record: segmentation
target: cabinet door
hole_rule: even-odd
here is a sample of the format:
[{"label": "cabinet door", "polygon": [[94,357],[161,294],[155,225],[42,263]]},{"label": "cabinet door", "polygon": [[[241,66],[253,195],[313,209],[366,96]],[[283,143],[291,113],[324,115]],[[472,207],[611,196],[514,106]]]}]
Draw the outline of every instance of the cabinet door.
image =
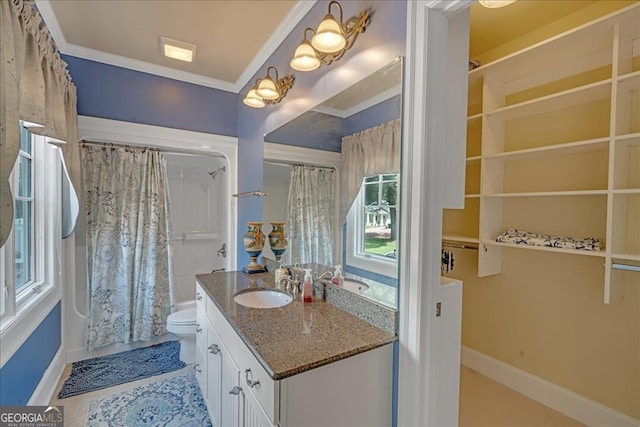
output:
[{"label": "cabinet door", "polygon": [[194,367],[194,372],[202,394],[204,399],[207,400],[207,382],[206,378],[207,374],[207,359],[204,353],[201,348],[197,347],[196,350],[196,355]]},{"label": "cabinet door", "polygon": [[245,427],[271,427],[272,425],[269,418],[265,413],[261,406],[253,394],[249,392],[242,393],[243,398],[244,410],[240,412],[243,417],[241,426]]},{"label": "cabinet door", "polygon": [[239,411],[242,407],[242,388],[240,385],[240,371],[227,350],[223,345],[220,345],[221,366],[220,411],[220,425],[224,427],[231,427],[240,426],[241,419]]},{"label": "cabinet door", "polygon": [[222,367],[222,359],[221,342],[213,327],[208,326],[207,371],[207,382],[208,396],[207,400],[213,426],[221,426],[221,407]]}]

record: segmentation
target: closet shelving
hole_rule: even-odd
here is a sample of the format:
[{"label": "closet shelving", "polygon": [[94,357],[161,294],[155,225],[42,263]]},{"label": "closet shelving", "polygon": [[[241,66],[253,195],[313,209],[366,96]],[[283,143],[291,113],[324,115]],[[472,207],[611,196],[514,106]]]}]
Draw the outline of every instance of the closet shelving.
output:
[{"label": "closet shelving", "polygon": [[[479,243],[478,275],[482,277],[500,273],[503,247],[600,258],[604,261],[604,302],[609,303],[623,296],[625,282],[640,283],[640,272],[617,269],[613,266],[640,264],[640,3],[628,7],[480,67],[469,72],[469,94],[465,209],[446,210],[443,223],[443,240]],[[496,237],[510,227],[539,233],[575,237],[598,237],[603,243],[603,250],[592,251],[530,246],[495,242]]]}]

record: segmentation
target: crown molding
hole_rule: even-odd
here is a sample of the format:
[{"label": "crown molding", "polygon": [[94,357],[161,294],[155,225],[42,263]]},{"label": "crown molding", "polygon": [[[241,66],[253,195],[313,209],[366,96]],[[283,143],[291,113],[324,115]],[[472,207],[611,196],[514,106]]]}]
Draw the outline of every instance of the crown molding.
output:
[{"label": "crown molding", "polygon": [[313,7],[317,2],[317,0],[299,0],[284,18],[274,32],[263,46],[238,79],[235,84],[237,88],[236,92],[240,92],[274,52],[299,23]]},{"label": "crown molding", "polygon": [[60,52],[64,54],[111,65],[160,76],[212,88],[235,93],[239,93],[246,84],[315,4],[318,0],[299,0],[284,18],[277,28],[243,72],[236,82],[234,83],[151,63],[104,52],[67,42],[61,29],[49,0],[34,0]]}]

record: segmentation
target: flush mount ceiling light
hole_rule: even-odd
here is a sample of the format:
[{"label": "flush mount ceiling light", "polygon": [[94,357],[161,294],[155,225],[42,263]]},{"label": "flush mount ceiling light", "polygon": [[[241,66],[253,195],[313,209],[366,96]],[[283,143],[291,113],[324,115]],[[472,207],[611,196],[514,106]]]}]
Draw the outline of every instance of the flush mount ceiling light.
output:
[{"label": "flush mount ceiling light", "polygon": [[489,8],[500,8],[511,4],[515,2],[517,0],[479,0],[479,3],[483,6]]},{"label": "flush mount ceiling light", "polygon": [[[341,5],[336,1],[330,1],[328,8],[328,12],[316,30],[305,28],[303,39],[295,52],[290,64],[293,69],[300,71],[311,71],[319,68],[321,64],[329,65],[334,61],[340,59],[353,45],[359,34],[365,31],[368,22],[369,14],[368,10],[361,11],[358,17],[352,17],[343,23],[343,13]],[[330,11],[333,5],[337,6],[340,20],[338,22]],[[308,31],[313,34],[309,42],[307,36]]]},{"label": "flush mount ceiling light", "polygon": [[[255,108],[262,108],[266,105],[279,103],[286,95],[288,91],[292,86],[294,79],[294,75],[289,75],[279,78],[277,68],[269,66],[265,77],[256,81],[256,85],[249,91],[243,100],[245,105]],[[271,74],[273,70],[274,75]]]},{"label": "flush mount ceiling light", "polygon": [[166,37],[160,36],[161,48],[163,53],[166,57],[182,61],[189,62],[193,62],[195,58],[196,49],[196,45],[171,39]]}]

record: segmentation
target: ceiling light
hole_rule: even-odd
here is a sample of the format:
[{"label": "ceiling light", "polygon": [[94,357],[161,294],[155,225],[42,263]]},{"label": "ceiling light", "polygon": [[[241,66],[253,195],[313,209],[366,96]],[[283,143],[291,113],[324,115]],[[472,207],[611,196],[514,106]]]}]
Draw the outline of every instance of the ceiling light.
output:
[{"label": "ceiling light", "polygon": [[196,45],[171,39],[166,37],[160,36],[161,46],[163,53],[166,57],[187,62],[193,62],[195,58],[196,49]]},{"label": "ceiling light", "polygon": [[517,0],[479,0],[479,3],[483,6],[489,8],[500,8],[506,6],[515,2]]},{"label": "ceiling light", "polygon": [[[288,91],[292,86],[294,79],[294,75],[288,75],[279,79],[277,68],[270,66],[267,70],[267,74],[264,78],[256,80],[256,85],[249,91],[243,100],[245,105],[255,108],[263,108],[267,104],[275,104],[280,102],[286,95]],[[272,77],[272,71],[276,74]]]},{"label": "ceiling light", "polygon": [[[315,31],[311,28],[305,28],[303,40],[295,51],[294,56],[290,63],[291,67],[299,71],[311,71],[316,69],[322,64],[327,65],[341,58],[347,50],[351,48],[360,33],[364,32],[368,22],[369,14],[367,10],[361,11],[358,17],[352,17],[343,23],[343,13],[341,5],[336,1],[330,1],[328,8],[328,13]],[[339,13],[339,22],[335,19],[331,11],[333,5],[337,6]],[[309,44],[306,32],[311,32],[313,35]]]}]

